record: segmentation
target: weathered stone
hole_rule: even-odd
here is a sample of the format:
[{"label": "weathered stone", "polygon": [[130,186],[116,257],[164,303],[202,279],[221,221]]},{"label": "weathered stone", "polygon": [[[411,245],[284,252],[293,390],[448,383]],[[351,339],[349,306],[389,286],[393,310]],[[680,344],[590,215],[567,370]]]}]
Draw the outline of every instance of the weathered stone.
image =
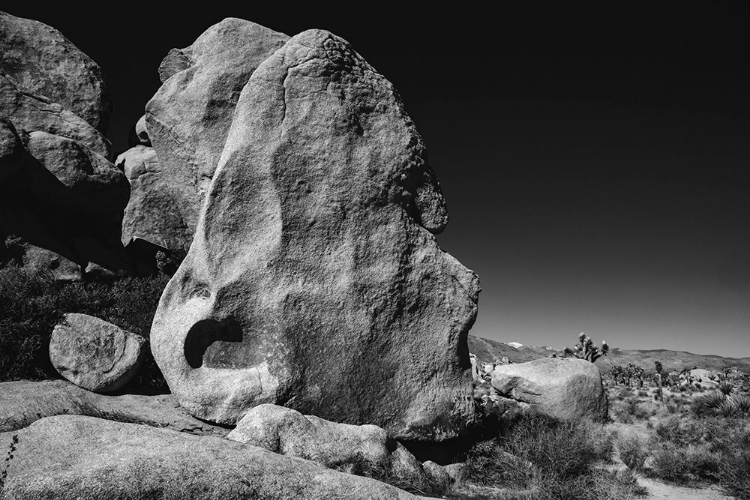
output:
[{"label": "weathered stone", "polygon": [[255,498],[296,498],[328,500],[347,499],[408,499],[419,498],[392,486],[370,479],[327,469],[310,461],[282,456],[257,447],[245,445],[217,437],[197,436],[147,426],[113,422],[97,418],[77,416],[57,416],[39,420],[29,427],[11,435],[5,434],[0,449],[7,450],[14,434],[19,444],[8,466],[4,492],[5,497],[19,500],[47,498],[69,499],[118,498],[124,499],[149,498],[208,500],[220,498],[224,500]]},{"label": "weathered stone", "polygon": [[604,420],[607,416],[608,405],[599,370],[593,363],[578,358],[544,358],[529,362],[497,366],[492,374],[492,386],[504,397],[511,398],[522,403],[527,403],[537,412],[561,419],[576,419],[587,417],[596,420]]},{"label": "weathered stone", "polygon": [[123,169],[130,183],[130,198],[124,213],[122,224],[121,241],[126,246],[137,239],[141,239],[166,250],[182,248],[184,242],[192,238],[193,230],[185,225],[184,215],[174,201],[179,195],[168,176],[164,172],[154,149],[150,147],[139,145],[124,152],[117,158],[116,163],[120,169]]},{"label": "weathered stone", "polygon": [[223,427],[214,426],[188,415],[186,411],[179,406],[174,396],[170,394],[163,394],[151,396],[128,394],[116,396],[96,393],[81,388],[65,380],[48,380],[44,381],[21,381],[0,383],[0,433],[21,429],[44,417],[60,415],[84,415],[123,420],[172,429],[177,431],[225,437],[229,431]]},{"label": "weathered stone", "polygon": [[103,78],[100,67],[57,30],[38,21],[16,17],[0,11],[0,71],[8,75],[25,90],[45,96],[81,118],[101,132],[105,134],[112,110],[112,99]]},{"label": "weathered stone", "polygon": [[171,51],[160,68],[160,75],[169,77],[146,106],[146,121],[151,141],[157,153],[165,181],[170,186],[161,196],[171,207],[171,215],[180,218],[174,224],[174,229],[161,236],[161,241],[179,242],[179,246],[169,246],[169,250],[188,250],[196,226],[200,207],[219,160],[240,92],[257,66],[285,43],[289,37],[248,21],[229,18],[209,28],[189,47]]},{"label": "weathered stone", "polygon": [[148,132],[145,115],[144,114],[137,122],[135,126],[135,132],[138,139],[140,143],[146,146],[151,146],[151,141]]},{"label": "weathered stone", "polygon": [[57,371],[68,380],[85,389],[96,392],[112,392],[125,386],[135,375],[144,355],[142,348],[146,339],[108,322],[92,316],[76,313],[67,313],[62,322],[55,326],[51,336],[49,348],[50,360]]},{"label": "weathered stone", "polygon": [[37,196],[55,205],[57,209],[71,210],[102,222],[118,233],[123,210],[128,202],[129,184],[124,174],[105,158],[74,140],[40,131],[30,132],[27,147],[30,154],[50,173],[54,175],[54,180],[42,174],[30,179]]},{"label": "weathered stone", "polygon": [[6,119],[0,118],[0,184],[18,174],[23,165],[24,149],[21,141],[12,123]]},{"label": "weathered stone", "polygon": [[244,416],[235,429],[227,435],[228,439],[261,447],[280,454],[312,460],[329,468],[335,468],[349,472],[366,471],[377,471],[382,474],[408,478],[412,484],[426,483],[427,477],[420,464],[402,445],[390,438],[385,430],[374,425],[351,425],[332,422],[310,415],[306,416],[292,409],[270,404],[263,404],[255,407]]},{"label": "weathered stone", "polygon": [[80,265],[53,251],[27,244],[25,244],[24,253],[22,259],[22,267],[37,272],[50,272],[56,281],[66,282],[81,281],[83,278],[83,272]]},{"label": "weathered stone", "polygon": [[194,415],[218,422],[236,422],[254,405],[273,402],[336,422],[379,425],[397,439],[441,440],[459,435],[474,416],[471,373],[466,336],[477,315],[478,277],[439,247],[434,236],[447,223],[447,213],[437,180],[426,162],[425,146],[391,85],[343,40],[325,31],[311,30],[296,36],[258,67],[243,90],[190,251],[165,290],[151,330],[152,351],[173,392]]},{"label": "weathered stone", "polygon": [[79,142],[99,154],[109,159],[111,155],[111,144],[101,133],[84,120],[62,106],[46,97],[23,90],[11,79],[0,72],[0,117],[8,119],[12,122],[18,132],[26,132],[41,131],[69,138]]}]

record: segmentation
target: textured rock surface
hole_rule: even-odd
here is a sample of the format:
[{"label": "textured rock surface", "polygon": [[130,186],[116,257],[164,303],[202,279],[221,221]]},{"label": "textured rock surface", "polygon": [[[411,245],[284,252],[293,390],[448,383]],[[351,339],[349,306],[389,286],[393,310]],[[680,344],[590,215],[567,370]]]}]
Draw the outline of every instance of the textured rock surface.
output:
[{"label": "textured rock surface", "polygon": [[347,471],[351,469],[362,468],[411,479],[412,484],[425,483],[427,477],[420,464],[403,446],[389,437],[384,429],[373,425],[355,425],[336,423],[310,415],[306,416],[292,409],[270,404],[262,404],[251,409],[227,436],[228,439],[264,448],[280,454],[307,459],[329,467]]},{"label": "textured rock surface", "polygon": [[492,385],[501,395],[529,405],[537,411],[561,419],[575,419],[586,417],[596,420],[606,420],[608,405],[599,370],[593,363],[575,358],[545,358],[523,363],[497,366],[492,374]]},{"label": "textured rock surface", "polygon": [[22,142],[15,128],[10,120],[6,119],[0,118],[0,183],[16,176],[22,167],[24,159],[24,150]]},{"label": "textured rock surface", "polygon": [[57,371],[67,379],[82,388],[96,392],[110,392],[121,388],[127,384],[135,375],[144,353],[142,349],[145,342],[144,338],[122,329],[115,325],[95,317],[77,313],[69,313],[64,316],[63,321],[55,326],[51,336],[49,348],[50,360]]},{"label": "textured rock surface", "polygon": [[161,239],[170,242],[180,241],[180,247],[170,246],[170,250],[188,250],[196,226],[200,207],[218,162],[232,118],[233,110],[242,89],[257,66],[285,43],[289,37],[248,21],[229,18],[208,29],[188,48],[171,50],[159,69],[164,83],[146,106],[146,122],[150,138],[159,158],[166,183],[159,186],[161,199],[170,199],[171,212],[170,217],[179,219],[172,234],[164,234]]},{"label": "textured rock surface", "polygon": [[[57,416],[40,420],[17,433],[19,444],[8,466],[4,492],[7,498],[22,499],[54,498],[59,500],[89,498],[160,498],[221,499],[228,500],[254,498],[356,499],[403,499],[418,498],[396,488],[374,480],[330,470],[312,462],[283,456],[258,448],[216,437],[198,436],[140,425],[128,424],[81,416]],[[5,441],[0,444],[4,450],[9,449],[11,436],[4,434]]]},{"label": "textured rock surface", "polygon": [[81,118],[57,103],[44,96],[26,91],[21,88],[10,78],[0,71],[0,117],[12,120],[17,131],[31,132],[36,131],[41,131],[69,138],[77,141],[103,156],[109,158],[111,153],[111,144],[101,133]]},{"label": "textured rock surface", "polygon": [[184,242],[192,239],[193,230],[186,225],[181,213],[175,205],[170,178],[163,171],[154,148],[140,145],[130,149],[118,156],[116,163],[123,170],[130,183],[130,197],[122,220],[121,241],[126,246],[136,239],[141,239],[164,249],[182,248]]},{"label": "textured rock surface", "polygon": [[477,315],[478,277],[439,247],[433,235],[447,223],[447,214],[438,183],[426,162],[424,145],[391,85],[343,40],[327,32],[312,29],[294,37],[255,71],[240,96],[232,125],[189,253],[165,290],[151,328],[152,351],[173,392],[184,406],[201,418],[222,422],[237,422],[251,406],[272,402],[338,422],[379,425],[397,439],[440,440],[458,435],[473,416],[472,382],[466,336]]},{"label": "textured rock surface", "polygon": [[26,91],[45,96],[83,119],[102,133],[106,131],[112,109],[112,98],[103,79],[99,66],[74,45],[57,30],[38,21],[16,17],[0,11],[0,68]]},{"label": "textured rock surface", "polygon": [[93,393],[64,380],[22,381],[0,383],[0,433],[21,429],[44,417],[60,415],[85,415],[139,422],[152,426],[169,428],[177,431],[208,435],[225,436],[229,432],[226,428],[210,425],[191,416],[179,406],[174,396],[170,394],[150,396],[129,394],[116,396]]},{"label": "textured rock surface", "polygon": [[50,173],[54,175],[57,183],[47,176],[30,179],[38,196],[53,204],[59,209],[70,210],[100,221],[110,226],[112,234],[118,233],[122,211],[128,202],[129,186],[125,175],[105,158],[74,140],[40,131],[30,132],[27,146],[29,153]]}]

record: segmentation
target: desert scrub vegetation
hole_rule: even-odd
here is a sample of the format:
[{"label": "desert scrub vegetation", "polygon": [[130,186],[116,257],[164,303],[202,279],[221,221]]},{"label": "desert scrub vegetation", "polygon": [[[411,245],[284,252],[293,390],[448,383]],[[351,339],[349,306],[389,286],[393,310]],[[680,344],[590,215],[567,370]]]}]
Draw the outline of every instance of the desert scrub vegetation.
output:
[{"label": "desert scrub vegetation", "polygon": [[[602,425],[588,421],[564,422],[542,415],[533,414],[514,418],[504,426],[495,438],[475,444],[466,454],[465,483],[502,489],[506,494],[503,498],[513,498],[513,491],[520,499],[524,492],[536,499],[618,499],[631,498],[645,494],[645,490],[638,485],[632,471],[611,472],[603,467],[611,462],[614,444],[612,435]],[[466,494],[452,496],[449,491],[448,497],[465,499],[476,498]]]},{"label": "desert scrub vegetation", "polygon": [[[142,336],[148,339],[152,320],[162,292],[169,278],[163,274],[144,278],[124,277],[105,282],[89,282],[67,283],[57,282],[48,274],[31,272],[15,267],[0,269],[0,381],[53,379],[60,378],[49,360],[48,352],[50,335],[55,324],[60,321],[65,313],[84,313],[98,317]],[[163,377],[149,355],[145,361],[138,376],[131,384],[131,390],[158,391],[166,387]]]},{"label": "desert scrub vegetation", "polygon": [[684,418],[672,417],[657,425],[650,474],[657,478],[677,483],[706,482],[717,483],[730,495],[743,500],[750,499],[750,423],[747,419],[715,417],[709,418]]}]

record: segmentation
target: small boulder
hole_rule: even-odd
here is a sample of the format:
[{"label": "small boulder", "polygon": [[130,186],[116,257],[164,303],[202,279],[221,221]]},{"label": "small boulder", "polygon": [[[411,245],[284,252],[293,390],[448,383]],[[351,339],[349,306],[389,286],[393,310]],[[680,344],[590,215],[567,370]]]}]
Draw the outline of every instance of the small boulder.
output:
[{"label": "small boulder", "polygon": [[419,462],[401,444],[390,438],[385,430],[374,425],[355,425],[336,423],[311,415],[304,415],[295,410],[270,404],[261,404],[250,410],[226,438],[261,447],[280,454],[312,460],[328,467],[355,473],[370,472],[409,478],[411,483],[426,481],[427,477]]},{"label": "small boulder", "polygon": [[55,326],[51,336],[49,350],[51,362],[57,371],[68,380],[85,389],[96,392],[111,392],[121,388],[133,378],[145,352],[142,348],[145,342],[143,338],[96,317],[77,313],[68,313],[62,322]]},{"label": "small boulder", "polygon": [[156,498],[204,500],[218,499],[233,500],[252,498],[343,500],[403,500],[419,498],[395,487],[372,479],[329,470],[313,462],[276,454],[264,449],[210,436],[196,436],[175,431],[81,416],[58,416],[42,419],[20,431],[0,435],[0,449],[8,450],[14,435],[19,444],[12,460],[8,462],[3,493],[5,497],[19,500],[49,498],[60,500],[104,498]]},{"label": "small boulder", "polygon": [[135,131],[138,141],[142,144],[146,146],[151,146],[151,141],[148,132],[145,115],[144,114],[137,122],[135,126]]},{"label": "small boulder", "polygon": [[586,417],[600,421],[606,419],[608,405],[599,370],[593,363],[575,358],[544,358],[524,363],[497,366],[492,374],[492,386],[503,396],[529,405],[537,412],[565,420]]}]

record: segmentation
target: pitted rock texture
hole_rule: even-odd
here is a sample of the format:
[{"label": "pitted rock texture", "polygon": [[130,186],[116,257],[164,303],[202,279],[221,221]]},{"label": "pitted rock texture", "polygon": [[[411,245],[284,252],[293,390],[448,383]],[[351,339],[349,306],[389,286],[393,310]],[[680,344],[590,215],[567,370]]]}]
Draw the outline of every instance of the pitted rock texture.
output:
[{"label": "pitted rock texture", "polygon": [[591,362],[576,358],[544,358],[524,363],[499,365],[492,371],[492,386],[504,397],[528,404],[535,411],[557,418],[565,420],[579,419],[585,417],[600,421],[605,420],[608,413],[608,402],[602,383],[599,369]]},{"label": "pitted rock texture", "polygon": [[283,45],[289,37],[245,20],[229,18],[207,29],[189,48],[171,50],[159,68],[163,84],[146,106],[146,125],[151,142],[157,153],[165,182],[158,186],[159,194],[152,194],[170,202],[170,219],[177,219],[171,232],[167,226],[159,239],[170,243],[169,250],[188,250],[197,224],[200,207],[214,173],[230,127],[234,108],[241,91],[257,66]]},{"label": "pitted rock texture", "polygon": [[292,409],[270,404],[261,404],[250,410],[227,436],[228,439],[264,448],[280,454],[312,460],[329,468],[337,468],[348,472],[360,468],[370,471],[377,470],[385,474],[409,479],[412,484],[426,484],[427,476],[421,465],[408,450],[389,436],[385,430],[375,425],[352,425],[333,422],[310,415],[304,415]]},{"label": "pitted rock texture", "polygon": [[100,132],[105,133],[112,110],[112,98],[102,75],[100,67],[66,38],[57,30],[38,21],[16,17],[0,11],[0,69],[26,91],[45,96],[81,118]]},{"label": "pitted rock texture", "polygon": [[259,448],[211,436],[199,436],[141,425],[115,422],[97,418],[70,415],[42,418],[23,430],[0,435],[0,447],[8,451],[13,435],[17,436],[18,446],[4,476],[4,497],[18,500],[45,499],[67,500],[80,499],[131,499],[154,498],[203,500],[280,499],[341,500],[402,500],[422,498],[376,480],[327,469],[313,462],[284,456]]},{"label": "pitted rock texture", "polygon": [[51,363],[61,375],[78,386],[94,392],[112,392],[125,386],[135,375],[145,352],[142,348],[145,342],[144,338],[120,328],[113,324],[92,316],[76,313],[67,313],[62,322],[54,327],[50,340],[49,351]]},{"label": "pitted rock texture", "polygon": [[439,185],[426,160],[425,146],[391,85],[343,40],[321,29],[300,33],[258,67],[241,93],[222,156],[205,202],[191,250],[163,293],[152,327],[152,352],[173,393],[196,417],[234,424],[253,406],[271,402],[337,422],[379,425],[397,439],[440,440],[458,436],[474,416],[471,372],[466,337],[476,317],[479,288],[478,276],[440,249],[433,234],[446,226],[447,213]]}]

